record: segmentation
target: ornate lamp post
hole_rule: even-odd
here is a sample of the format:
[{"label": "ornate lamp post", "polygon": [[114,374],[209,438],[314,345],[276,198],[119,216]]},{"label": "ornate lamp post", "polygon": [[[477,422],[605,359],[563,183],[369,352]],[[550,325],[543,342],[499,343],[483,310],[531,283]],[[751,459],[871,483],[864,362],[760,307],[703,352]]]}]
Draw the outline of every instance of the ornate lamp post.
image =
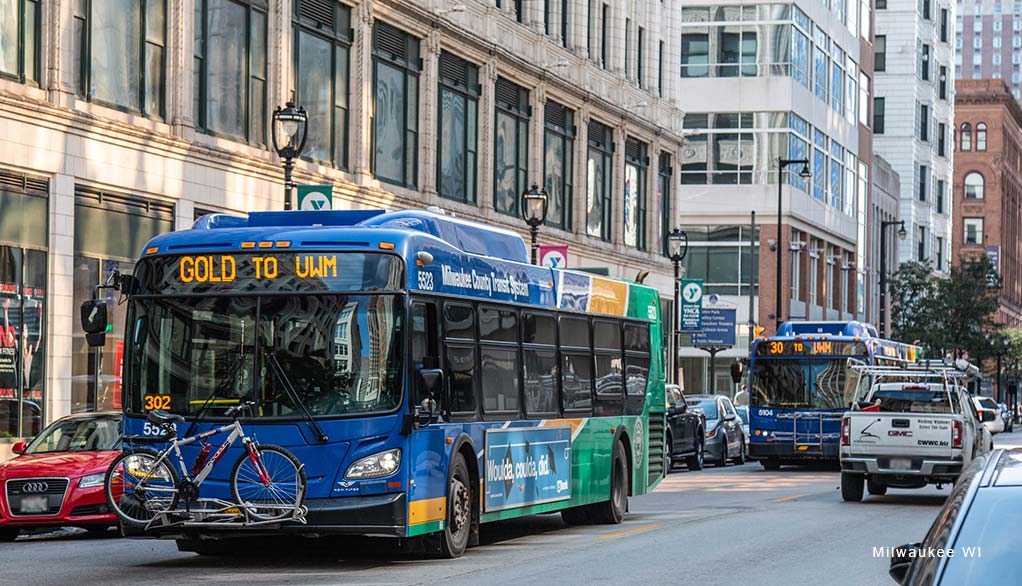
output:
[{"label": "ornate lamp post", "polygon": [[284,108],[277,107],[273,113],[272,136],[273,147],[284,162],[285,184],[285,193],[284,210],[292,210],[292,192],[294,185],[292,179],[293,161],[300,156],[306,143],[308,118],[306,110],[301,106],[296,107],[292,99],[287,102]]},{"label": "ornate lamp post", "polygon": [[778,203],[776,244],[775,248],[777,256],[776,269],[775,297],[776,301],[775,310],[775,331],[779,329],[782,322],[782,267],[783,256],[782,251],[782,222],[784,169],[791,165],[801,164],[802,168],[799,173],[800,178],[807,179],[811,177],[808,158],[792,159],[778,158]]},{"label": "ornate lamp post", "polygon": [[886,236],[887,228],[891,226],[899,225],[900,227],[897,233],[899,240],[905,240],[907,237],[907,232],[904,225],[904,221],[898,220],[893,221],[882,221],[880,229],[880,273],[879,277],[880,297],[880,305],[879,309],[881,336],[886,338],[888,334],[886,311],[887,283],[886,282],[887,271],[886,262],[887,255],[886,248]]},{"label": "ornate lamp post", "polygon": [[689,243],[687,233],[676,226],[667,236],[669,257],[673,264],[674,274],[674,281],[673,286],[674,292],[672,330],[672,354],[670,362],[672,366],[671,371],[672,382],[677,383],[677,368],[675,364],[677,360],[679,347],[680,307],[679,290],[680,270],[681,264],[687,255]]},{"label": "ornate lamp post", "polygon": [[531,244],[531,263],[535,265],[538,260],[538,238],[539,226],[545,223],[548,209],[548,192],[544,189],[540,189],[538,185],[533,184],[530,189],[524,192],[521,197],[521,205],[522,215],[530,230]]}]

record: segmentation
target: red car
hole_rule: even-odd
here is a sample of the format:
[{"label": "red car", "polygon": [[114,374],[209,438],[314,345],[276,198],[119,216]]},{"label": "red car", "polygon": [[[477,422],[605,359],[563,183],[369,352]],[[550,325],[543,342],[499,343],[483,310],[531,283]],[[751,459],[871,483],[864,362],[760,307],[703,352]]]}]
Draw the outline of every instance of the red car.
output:
[{"label": "red car", "polygon": [[29,443],[21,442],[14,444],[12,450],[17,456],[0,465],[0,541],[14,541],[21,530],[43,527],[75,526],[94,531],[103,531],[117,524],[117,519],[106,503],[103,486],[105,474],[112,460],[121,452],[121,414],[116,412],[82,414],[65,417],[51,424]]}]

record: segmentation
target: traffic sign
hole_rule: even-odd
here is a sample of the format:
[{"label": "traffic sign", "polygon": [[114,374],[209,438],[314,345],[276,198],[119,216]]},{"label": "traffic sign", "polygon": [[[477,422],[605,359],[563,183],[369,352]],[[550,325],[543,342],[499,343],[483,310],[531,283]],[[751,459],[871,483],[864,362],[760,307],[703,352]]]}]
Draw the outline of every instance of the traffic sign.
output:
[{"label": "traffic sign", "polygon": [[692,345],[699,347],[709,346],[724,347],[733,347],[736,342],[736,321],[737,309],[707,306],[702,308],[702,322],[700,330],[692,334]]},{"label": "traffic sign", "polygon": [[699,279],[683,279],[681,282],[681,316],[680,331],[685,332],[695,332],[701,329],[702,313],[703,287],[703,280]]},{"label": "traffic sign", "polygon": [[568,245],[540,245],[539,250],[539,264],[544,267],[557,268],[561,269],[566,268],[567,264]]},{"label": "traffic sign", "polygon": [[303,184],[301,185],[296,185],[297,193],[297,210],[302,211],[309,211],[332,210],[332,185],[323,185]]}]

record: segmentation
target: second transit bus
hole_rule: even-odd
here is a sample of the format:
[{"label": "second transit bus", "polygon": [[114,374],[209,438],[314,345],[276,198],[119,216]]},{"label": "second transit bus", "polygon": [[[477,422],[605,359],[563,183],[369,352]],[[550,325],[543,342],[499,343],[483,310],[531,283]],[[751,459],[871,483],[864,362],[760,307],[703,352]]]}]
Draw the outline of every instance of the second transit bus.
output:
[{"label": "second transit bus", "polygon": [[[529,265],[524,241],[516,233],[425,210],[392,211],[261,212],[242,217],[215,215],[200,218],[190,230],[161,235],[148,243],[129,283],[123,379],[125,436],[160,433],[145,420],[153,405],[183,417],[194,434],[224,423],[230,407],[254,400],[255,411],[241,421],[257,440],[285,447],[303,463],[307,481],[307,524],[286,523],[271,529],[194,526],[150,527],[148,532],[176,538],[182,549],[209,553],[213,540],[257,533],[362,534],[414,538],[426,548],[454,558],[477,541],[480,523],[559,510],[567,522],[619,523],[626,512],[628,496],[649,493],[663,477],[665,407],[662,326],[658,291],[642,285],[583,273]],[[227,466],[214,468],[199,496],[229,499]],[[182,447],[186,463],[197,457],[198,445]],[[233,462],[241,448],[236,446],[224,458]]]}]

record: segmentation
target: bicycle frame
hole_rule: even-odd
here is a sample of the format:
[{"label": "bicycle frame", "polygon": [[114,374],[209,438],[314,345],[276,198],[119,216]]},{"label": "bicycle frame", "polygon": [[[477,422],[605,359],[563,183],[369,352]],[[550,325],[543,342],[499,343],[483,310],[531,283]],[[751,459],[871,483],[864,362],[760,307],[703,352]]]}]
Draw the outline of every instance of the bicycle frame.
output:
[{"label": "bicycle frame", "polygon": [[[157,465],[167,459],[172,451],[176,455],[181,471],[181,481],[187,480],[193,482],[196,486],[200,486],[216,464],[234,442],[240,438],[247,448],[252,441],[246,436],[239,421],[235,420],[231,424],[222,426],[197,435],[181,439],[172,440],[171,445],[162,452],[156,462]],[[229,431],[230,433],[222,445],[208,458],[200,472],[193,477],[184,460],[180,447]]]}]

